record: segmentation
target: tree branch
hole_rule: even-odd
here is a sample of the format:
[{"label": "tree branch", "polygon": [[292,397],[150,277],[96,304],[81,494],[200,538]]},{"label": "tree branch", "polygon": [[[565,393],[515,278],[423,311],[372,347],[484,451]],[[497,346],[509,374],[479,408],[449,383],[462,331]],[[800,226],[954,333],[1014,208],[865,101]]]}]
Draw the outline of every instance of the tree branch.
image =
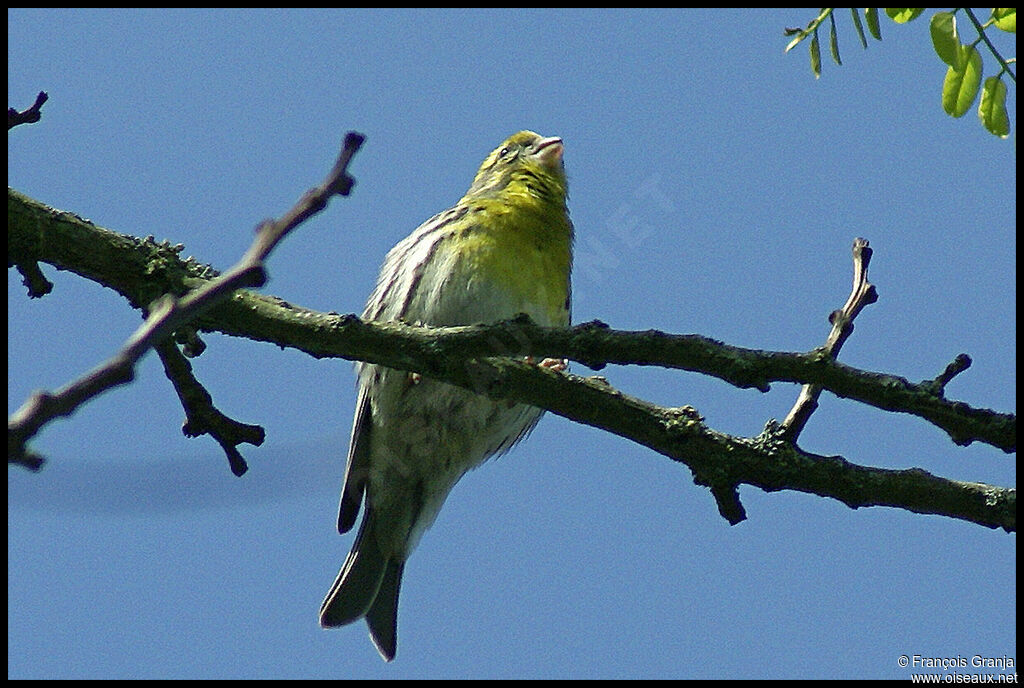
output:
[{"label": "tree branch", "polygon": [[[331,316],[288,304],[274,298],[243,291],[199,321],[205,329],[296,348],[316,357],[336,357],[377,362],[397,367],[394,355],[386,361],[384,351],[397,348],[411,353],[397,359],[407,367],[415,367],[417,358],[432,353],[444,356],[530,355],[571,358],[597,370],[609,363],[664,366],[712,375],[738,387],[767,390],[771,381],[819,384],[841,397],[857,400],[881,409],[916,414],[946,431],[959,444],[981,441],[1011,452],[1016,449],[1016,417],[944,399],[931,382],[916,384],[896,376],[859,370],[836,362],[819,350],[803,353],[771,352],[735,347],[695,335],[671,335],[656,331],[628,332],[611,330],[597,321],[565,329],[542,328],[520,319],[494,325],[430,330],[394,324],[363,323],[351,316]],[[179,260],[180,249],[109,232],[71,216],[46,209],[9,191],[9,251],[26,253],[114,288],[135,305],[160,288],[176,294],[209,278],[214,271],[193,261]],[[53,215],[57,234],[39,236],[28,230]],[[84,247],[92,247],[88,263],[82,262]]]},{"label": "tree branch", "polygon": [[[836,361],[819,349],[805,353],[775,352],[735,347],[699,335],[673,335],[653,330],[638,332],[612,330],[598,320],[568,328],[544,328],[519,319],[493,325],[452,328],[415,328],[396,323],[363,323],[355,317],[326,314],[289,304],[279,299],[242,290],[206,314],[196,324],[207,330],[297,349],[318,358],[335,357],[372,362],[412,370],[424,356],[459,357],[506,355],[569,358],[598,371],[607,364],[650,365],[696,372],[716,377],[737,387],[768,391],[771,381],[819,385],[842,398],[849,398],[883,410],[917,415],[947,432],[958,445],[981,441],[1009,452],[1016,452],[1016,416],[945,399],[931,381],[916,384],[896,375],[859,370]],[[180,259],[181,247],[127,236],[106,230],[69,213],[58,212],[9,189],[9,259],[39,260],[113,288],[138,309],[164,292],[181,293],[216,276],[216,271],[191,259]]]},{"label": "tree branch", "polygon": [[[262,286],[266,280],[264,261],[283,238],[308,217],[322,210],[332,195],[348,195],[354,182],[347,173],[347,165],[364,140],[361,135],[350,131],[335,165],[322,185],[308,191],[281,220],[262,222],[251,247],[238,263],[222,275],[197,285],[180,298],[171,297],[179,290],[169,290],[149,307],[146,320],[117,353],[105,363],[53,394],[44,391],[36,392],[9,420],[9,461],[39,469],[42,460],[27,450],[27,443],[43,425],[57,417],[70,415],[83,403],[105,391],[133,380],[135,366],[144,354],[164,340],[178,328],[191,322],[242,287]],[[222,441],[236,475],[244,472],[244,463],[231,443],[231,449]],[[9,249],[9,263],[24,263],[24,258],[15,258]],[[165,349],[165,365],[170,359],[170,352]],[[11,200],[9,191],[9,220]]]},{"label": "tree branch", "polygon": [[[884,409],[920,415],[946,431],[959,444],[982,441],[1012,452],[1016,445],[1016,417],[945,400],[932,380],[917,385],[895,376],[858,370],[838,363],[820,349],[805,353],[768,352],[734,347],[696,335],[613,331],[598,321],[564,329],[542,328],[520,318],[492,325],[436,329],[411,327],[400,323],[364,323],[354,316],[319,313],[241,289],[193,322],[196,328],[297,348],[313,356],[363,360],[436,378],[497,398],[508,398],[542,407],[570,419],[619,434],[689,466],[699,484],[711,486],[724,517],[735,523],[744,517],[734,490],[743,483],[769,490],[792,489],[834,498],[852,507],[883,505],[964,519],[987,526],[1015,530],[1015,489],[942,479],[918,469],[899,471],[859,466],[843,458],[807,454],[787,440],[774,422],[757,438],[737,438],[710,430],[693,408],[665,408],[622,394],[600,378],[586,378],[524,363],[521,356],[570,358],[597,369],[609,363],[652,365],[703,372],[735,385],[766,390],[772,381],[818,384],[834,393]],[[156,290],[177,293],[210,280],[212,269],[178,257],[180,248],[112,233],[9,191],[9,255],[50,263],[119,290],[134,305]]]},{"label": "tree branch", "polygon": [[[48,281],[35,261],[17,262],[9,262],[9,267],[15,266],[23,277],[23,284],[27,287],[30,298],[39,298],[50,292],[54,285]],[[41,107],[48,99],[48,95],[41,91],[37,96],[33,105],[25,110],[19,112],[13,108],[9,108],[8,115],[8,125],[9,131],[13,128],[22,124],[38,122],[41,118]]]}]

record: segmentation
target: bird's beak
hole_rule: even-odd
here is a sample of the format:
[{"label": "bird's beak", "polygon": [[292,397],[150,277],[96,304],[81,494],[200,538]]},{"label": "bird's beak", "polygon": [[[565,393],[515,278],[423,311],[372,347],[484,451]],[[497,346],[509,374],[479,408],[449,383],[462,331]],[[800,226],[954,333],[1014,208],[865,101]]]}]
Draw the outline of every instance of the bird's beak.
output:
[{"label": "bird's beak", "polygon": [[561,164],[564,148],[562,139],[558,137],[550,137],[539,140],[535,145],[535,150],[534,154],[540,161],[543,164],[550,167],[555,167]]}]

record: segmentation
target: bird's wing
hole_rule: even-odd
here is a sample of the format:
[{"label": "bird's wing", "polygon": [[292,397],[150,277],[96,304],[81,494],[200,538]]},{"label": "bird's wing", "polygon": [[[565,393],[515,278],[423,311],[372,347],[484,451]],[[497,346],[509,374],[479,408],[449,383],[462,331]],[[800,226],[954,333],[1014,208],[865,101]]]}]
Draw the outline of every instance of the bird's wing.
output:
[{"label": "bird's wing", "polygon": [[372,429],[372,415],[366,383],[360,385],[360,389],[353,424],[349,448],[347,465],[341,493],[338,520],[338,533],[346,533],[352,528],[358,515],[369,475],[370,465],[370,436]]}]

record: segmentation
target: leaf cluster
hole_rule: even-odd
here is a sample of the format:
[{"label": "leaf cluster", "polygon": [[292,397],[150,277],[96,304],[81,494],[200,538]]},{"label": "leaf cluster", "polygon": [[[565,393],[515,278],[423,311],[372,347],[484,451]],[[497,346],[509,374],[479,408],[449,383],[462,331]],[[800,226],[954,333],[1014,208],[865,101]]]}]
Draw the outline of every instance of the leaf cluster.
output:
[{"label": "leaf cluster", "polygon": [[[932,16],[929,25],[934,51],[947,67],[942,87],[941,98],[943,110],[953,118],[960,118],[970,110],[981,94],[978,110],[979,119],[986,130],[1001,138],[1008,138],[1010,125],[1006,106],[1008,90],[1004,75],[1015,83],[1015,75],[1010,66],[1016,58],[1004,58],[988,36],[987,30],[993,26],[1008,34],[1016,34],[1015,8],[994,8],[985,24],[980,23],[970,8],[956,8],[951,11],[941,11]],[[785,34],[795,36],[786,47],[786,53],[808,37],[811,67],[816,79],[821,76],[821,52],[818,32],[821,25],[828,19],[830,53],[835,64],[841,65],[838,36],[833,8],[824,8],[804,29],[785,29]],[[863,48],[867,48],[868,43],[864,30],[864,23],[874,39],[881,40],[878,8],[865,8],[863,23],[857,8],[851,8],[852,21]],[[886,8],[885,13],[894,23],[903,24],[914,20],[924,12],[924,8]],[[963,43],[959,35],[956,14],[961,11],[975,29],[977,37],[969,43]],[[978,45],[985,44],[999,66],[999,71],[983,80],[983,61]]]}]

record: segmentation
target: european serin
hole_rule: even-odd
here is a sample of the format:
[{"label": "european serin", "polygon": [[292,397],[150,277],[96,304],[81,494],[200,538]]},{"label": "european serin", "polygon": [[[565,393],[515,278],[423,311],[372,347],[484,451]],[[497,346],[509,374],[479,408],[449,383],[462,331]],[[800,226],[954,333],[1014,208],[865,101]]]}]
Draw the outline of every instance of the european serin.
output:
[{"label": "european serin", "polygon": [[[494,455],[506,451],[529,432],[543,413],[539,408],[487,398],[461,388],[372,364],[357,364],[358,397],[339,512],[338,529],[343,534],[353,527],[365,492],[366,502],[362,523],[351,551],[321,607],[320,622],[323,627],[337,627],[365,617],[374,643],[385,660],[392,660],[396,650],[398,594],[405,562],[462,475]],[[573,232],[566,205],[567,187],[562,161],[563,141],[523,130],[507,139],[485,159],[465,196],[453,207],[432,217],[389,252],[362,318],[431,326],[452,326],[494,322],[526,313],[538,324],[563,327],[569,324],[571,255]]]}]

